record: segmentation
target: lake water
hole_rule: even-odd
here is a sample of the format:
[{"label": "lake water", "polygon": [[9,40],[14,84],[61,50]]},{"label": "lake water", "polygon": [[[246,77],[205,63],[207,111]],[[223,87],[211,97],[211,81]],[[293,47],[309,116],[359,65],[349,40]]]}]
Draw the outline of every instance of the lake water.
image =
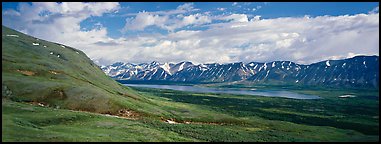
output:
[{"label": "lake water", "polygon": [[143,84],[125,84],[123,85],[134,87],[142,87],[149,88],[166,89],[191,92],[204,93],[222,93],[233,94],[254,95],[258,96],[275,97],[279,97],[297,99],[317,99],[321,98],[321,97],[314,95],[310,95],[302,94],[286,91],[263,90],[253,90],[241,89],[217,88],[202,87],[194,86],[190,86],[170,85],[163,85]]}]

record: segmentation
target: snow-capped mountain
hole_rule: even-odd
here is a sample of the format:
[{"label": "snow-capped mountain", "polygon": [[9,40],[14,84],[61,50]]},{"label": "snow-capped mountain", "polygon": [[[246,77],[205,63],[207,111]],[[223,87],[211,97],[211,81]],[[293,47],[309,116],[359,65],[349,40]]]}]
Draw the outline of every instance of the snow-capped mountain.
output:
[{"label": "snow-capped mountain", "polygon": [[181,62],[176,64],[170,63],[160,63],[155,61],[149,64],[148,63],[136,64],[118,62],[111,65],[102,67],[102,70],[108,75],[115,79],[122,80],[164,80],[171,81],[194,82],[224,82],[243,81],[251,83],[260,83],[314,85],[326,85],[352,87],[378,87],[379,83],[379,65],[378,56],[357,56],[352,58],[340,60],[328,60],[308,65],[303,65],[288,61],[275,61],[266,63],[252,62],[245,64],[241,62],[237,63],[220,64],[216,63],[210,64],[202,64],[196,65],[190,62]]},{"label": "snow-capped mountain", "polygon": [[268,66],[266,70],[259,71],[257,74],[246,80],[254,83],[280,83],[289,84],[318,85],[340,86],[343,87],[378,87],[379,83],[379,63],[378,56],[358,56],[349,59],[339,60],[328,60],[308,65],[301,65],[291,62],[286,62],[282,61],[272,62],[270,67]]},{"label": "snow-capped mountain", "polygon": [[188,67],[192,65],[194,65],[190,62],[182,62],[177,64],[167,63],[162,64],[158,62],[154,61],[150,63],[145,63],[137,64],[127,63],[117,62],[111,65],[101,67],[102,70],[109,76],[116,79],[131,80],[168,80],[171,76],[171,75]]}]

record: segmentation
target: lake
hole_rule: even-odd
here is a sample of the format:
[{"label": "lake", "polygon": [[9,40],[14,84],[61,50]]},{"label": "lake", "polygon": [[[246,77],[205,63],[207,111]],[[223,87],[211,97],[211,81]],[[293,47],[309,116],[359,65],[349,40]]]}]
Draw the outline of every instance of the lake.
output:
[{"label": "lake", "polygon": [[254,90],[240,89],[220,88],[211,88],[207,87],[191,86],[171,85],[164,85],[144,84],[125,84],[123,85],[134,87],[157,88],[155,89],[168,89],[173,90],[184,91],[202,93],[221,93],[234,94],[253,95],[258,96],[275,97],[279,97],[297,99],[320,99],[321,97],[314,95],[301,94],[293,92],[287,91],[264,90]]}]

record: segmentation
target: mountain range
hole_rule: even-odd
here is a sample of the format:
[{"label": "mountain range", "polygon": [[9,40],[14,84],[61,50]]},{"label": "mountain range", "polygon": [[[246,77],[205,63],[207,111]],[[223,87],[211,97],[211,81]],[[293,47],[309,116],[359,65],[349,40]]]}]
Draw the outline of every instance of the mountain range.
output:
[{"label": "mountain range", "polygon": [[101,66],[101,68],[106,74],[114,79],[121,80],[142,80],[146,81],[159,80],[165,81],[184,82],[244,82],[252,84],[283,84],[306,85],[317,85],[339,87],[351,87],[378,88],[379,84],[379,56],[356,56],[351,58],[338,60],[327,60],[307,65],[299,64],[289,61],[276,61],[264,63],[256,62],[242,63],[244,62],[220,64],[219,63],[205,64],[200,64],[196,65],[191,62],[186,61],[178,63],[162,63],[155,61],[148,63],[144,63],[138,64],[118,62],[107,66]]}]

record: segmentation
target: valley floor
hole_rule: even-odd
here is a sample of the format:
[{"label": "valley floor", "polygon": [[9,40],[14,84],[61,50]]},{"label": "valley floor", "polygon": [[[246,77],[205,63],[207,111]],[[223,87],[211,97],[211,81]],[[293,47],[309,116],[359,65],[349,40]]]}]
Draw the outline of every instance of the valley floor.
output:
[{"label": "valley floor", "polygon": [[[283,141],[287,142],[294,141],[379,141],[379,100],[367,99],[368,95],[378,95],[378,91],[372,92],[355,91],[303,90],[297,92],[322,96],[324,99],[314,100],[301,100],[240,95],[183,92],[170,90],[141,88],[133,88],[170,114],[153,116],[142,116],[131,119],[113,117],[114,116],[46,107],[23,102],[17,102],[2,98],[2,141]],[[359,95],[354,98],[341,98],[337,96],[349,93]]]}]

